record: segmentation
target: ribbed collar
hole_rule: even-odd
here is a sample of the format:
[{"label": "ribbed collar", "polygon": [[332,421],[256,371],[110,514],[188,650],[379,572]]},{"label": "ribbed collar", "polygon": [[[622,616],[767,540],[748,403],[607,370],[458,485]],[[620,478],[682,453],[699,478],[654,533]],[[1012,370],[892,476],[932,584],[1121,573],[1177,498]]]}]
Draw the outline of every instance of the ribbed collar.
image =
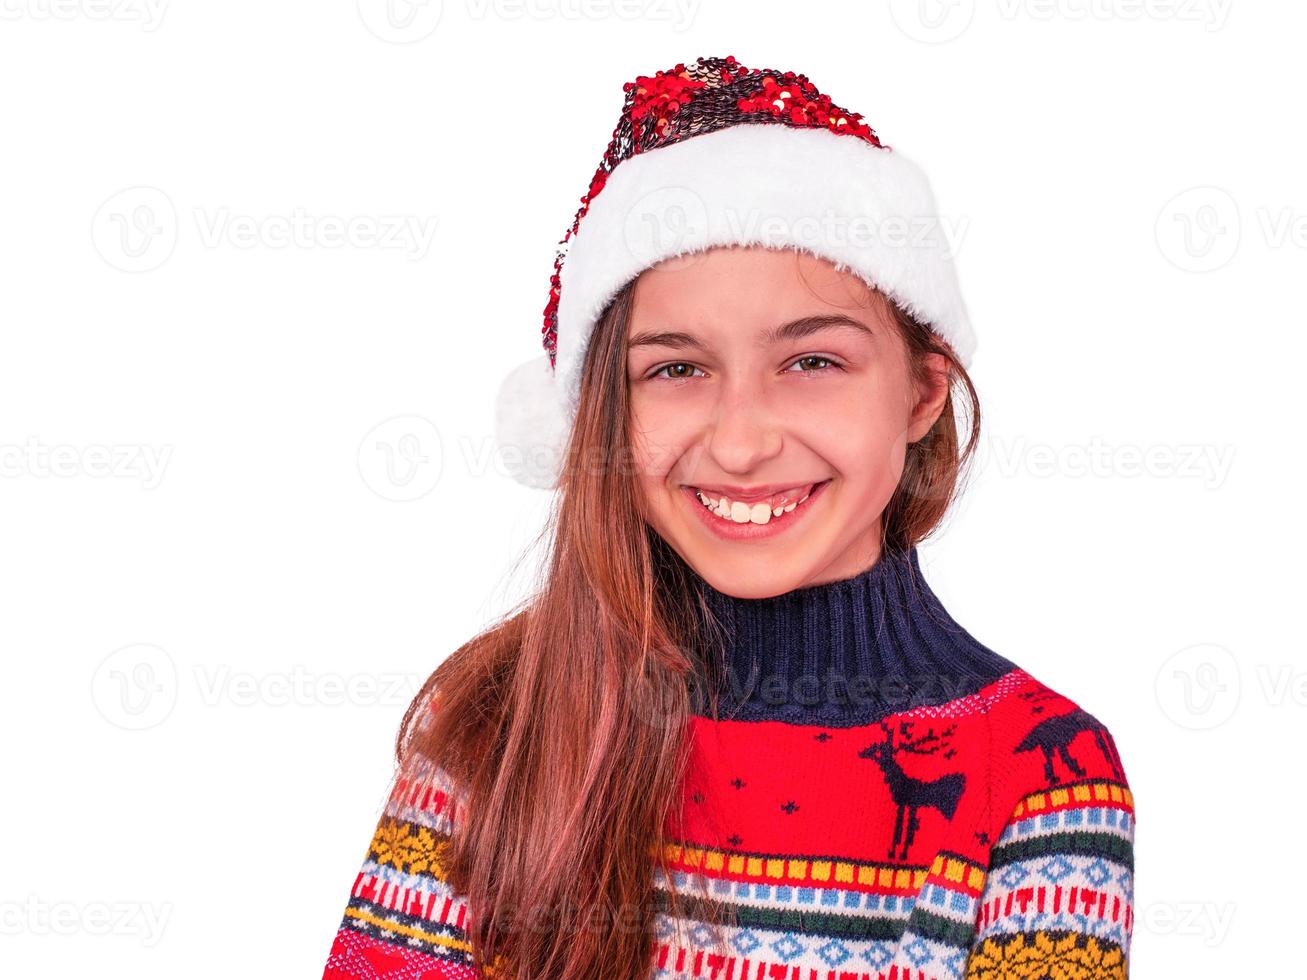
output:
[{"label": "ribbed collar", "polygon": [[924,579],[915,545],[906,552],[885,552],[875,564],[855,576],[760,599],[746,599],[725,594],[695,575],[708,607],[726,632],[725,648],[716,651],[726,672],[716,680],[721,718],[772,720],[833,726],[863,724],[912,707],[942,703],[972,693],[1016,667],[976,640],[949,615]]}]

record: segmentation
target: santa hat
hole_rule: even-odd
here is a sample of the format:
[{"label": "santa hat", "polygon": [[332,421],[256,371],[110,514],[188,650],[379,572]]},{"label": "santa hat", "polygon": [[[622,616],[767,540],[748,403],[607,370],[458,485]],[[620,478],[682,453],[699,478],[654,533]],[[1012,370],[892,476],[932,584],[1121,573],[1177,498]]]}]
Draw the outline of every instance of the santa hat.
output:
[{"label": "santa hat", "polygon": [[544,353],[518,366],[503,380],[496,399],[496,439],[516,481],[545,490],[557,485],[563,453],[578,406],[582,366],[592,330],[613,296],[644,270],[665,259],[724,245],[751,245],[802,250],[859,275],[944,340],[966,367],[976,345],[927,177],[917,165],[881,142],[860,115],[835,105],[801,73],[749,69],[731,57],[704,58],[628,82],[620,121],[570,228],[559,245],[542,329]]}]

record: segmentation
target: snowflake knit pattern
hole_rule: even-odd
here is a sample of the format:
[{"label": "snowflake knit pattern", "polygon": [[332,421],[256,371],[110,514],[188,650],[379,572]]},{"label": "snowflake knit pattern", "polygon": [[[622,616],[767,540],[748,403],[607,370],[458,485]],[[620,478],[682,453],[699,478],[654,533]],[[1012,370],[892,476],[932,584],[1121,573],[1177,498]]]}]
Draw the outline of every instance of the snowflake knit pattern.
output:
[{"label": "snowflake knit pattern", "polygon": [[[858,576],[765,599],[735,599],[698,580],[712,609],[730,629],[717,719],[696,711],[689,730],[691,765],[667,829],[674,842],[654,865],[658,903],[651,980],[1062,980],[1127,979],[1133,916],[1134,802],[1113,737],[1095,717],[974,639],[952,619],[923,579],[915,548],[883,558]],[[457,791],[438,766],[418,781],[397,782],[356,879],[323,978],[473,979],[465,904],[442,877],[440,855],[461,816]],[[726,906],[725,952],[695,918],[673,919],[665,909],[674,889],[691,911],[707,900]]]}]

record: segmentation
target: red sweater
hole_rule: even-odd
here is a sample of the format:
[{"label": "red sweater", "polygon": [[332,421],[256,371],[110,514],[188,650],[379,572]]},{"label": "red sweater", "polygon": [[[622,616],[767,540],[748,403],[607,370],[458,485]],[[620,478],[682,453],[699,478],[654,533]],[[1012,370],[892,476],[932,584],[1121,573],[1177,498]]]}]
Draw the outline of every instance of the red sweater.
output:
[{"label": "red sweater", "polygon": [[[650,978],[702,977],[723,980],[987,980],[1127,977],[1132,922],[1134,813],[1132,796],[1111,733],[1093,716],[972,638],[947,613],[923,579],[915,549],[885,558],[859,576],[762,600],[741,600],[699,585],[729,631],[718,719],[700,711],[691,719],[691,769],[667,828],[678,840],[654,869],[660,903]],[[472,978],[466,933],[466,906],[441,877],[438,849],[462,818],[456,790],[437,766],[425,779],[396,786],[356,880],[323,978]],[[707,944],[702,926],[666,915],[666,893],[673,888],[693,902],[725,902],[733,916],[725,951]]]}]

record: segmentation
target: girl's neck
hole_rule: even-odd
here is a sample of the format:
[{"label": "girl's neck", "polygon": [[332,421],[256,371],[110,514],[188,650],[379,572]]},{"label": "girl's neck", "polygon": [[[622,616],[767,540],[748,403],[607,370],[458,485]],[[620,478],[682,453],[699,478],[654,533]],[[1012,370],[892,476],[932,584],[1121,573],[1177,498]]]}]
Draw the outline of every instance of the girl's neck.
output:
[{"label": "girl's neck", "polygon": [[[864,724],[916,706],[943,703],[977,690],[1013,669],[1014,665],[970,636],[945,610],[923,578],[915,545],[906,552],[884,551],[875,565],[854,576],[761,599],[736,598],[717,590],[696,574],[692,575],[708,609],[726,633],[722,647],[714,652],[713,679],[699,678],[717,690],[720,717],[840,725]],[[699,713],[707,713],[707,703],[698,704]]]}]

